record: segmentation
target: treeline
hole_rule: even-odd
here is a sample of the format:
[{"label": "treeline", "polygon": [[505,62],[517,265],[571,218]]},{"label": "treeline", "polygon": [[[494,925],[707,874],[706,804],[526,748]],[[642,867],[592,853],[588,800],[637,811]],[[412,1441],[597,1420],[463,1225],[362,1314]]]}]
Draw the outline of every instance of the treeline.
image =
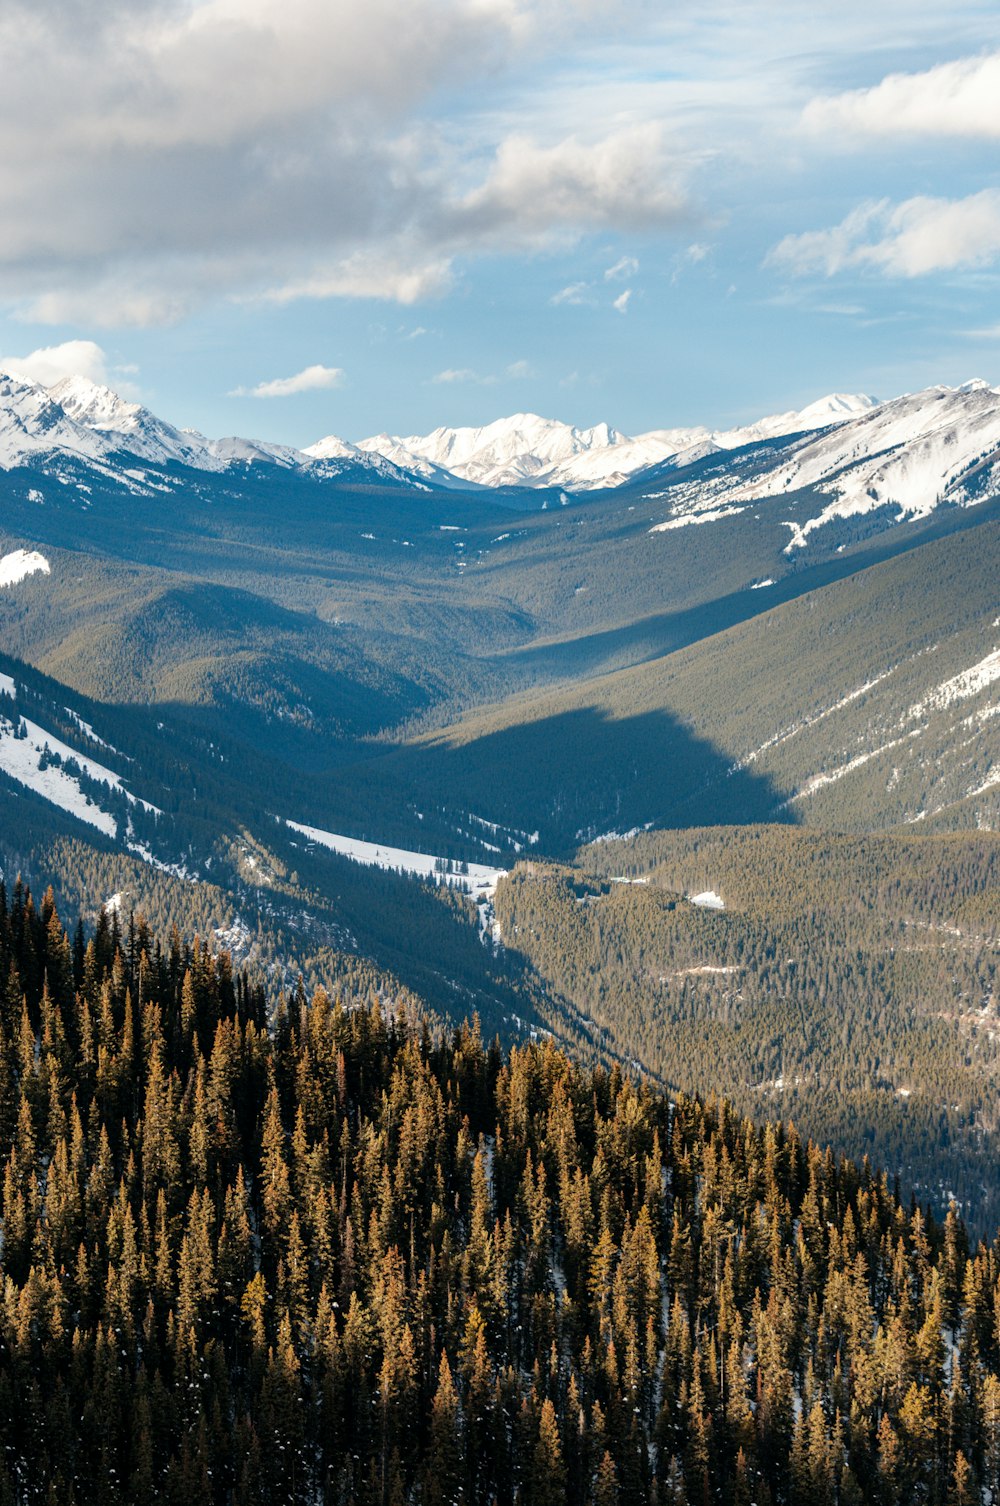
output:
[{"label": "treeline", "polygon": [[729,1503],[788,1506],[921,1502],[962,1506],[1000,1488],[1000,1241],[972,1249],[953,1209],[941,1225],[898,1200],[885,1176],[804,1142],[792,1126],[755,1127],[721,1102],[665,1097],[613,1070],[581,1068],[549,1044],[503,1054],[467,1025],[441,1040],[419,1019],[295,989],[268,1025],[264,994],[198,941],[158,943],[144,921],[102,916],[93,935],[65,934],[49,893],[38,906],[20,882],[0,904],[0,1145],[3,1231],[0,1342],[0,1502],[118,1503],[525,1503]]}]

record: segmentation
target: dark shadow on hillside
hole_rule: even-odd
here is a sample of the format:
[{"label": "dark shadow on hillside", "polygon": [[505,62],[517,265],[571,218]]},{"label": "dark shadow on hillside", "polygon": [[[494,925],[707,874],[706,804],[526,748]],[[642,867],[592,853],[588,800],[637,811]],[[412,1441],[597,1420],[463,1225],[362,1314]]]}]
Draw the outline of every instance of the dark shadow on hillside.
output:
[{"label": "dark shadow on hillside", "polygon": [[[939,539],[1000,520],[1000,498],[967,509],[941,508],[927,519],[898,524],[840,554],[833,552],[808,563],[808,556],[796,562],[796,567],[765,591],[744,588],[683,609],[654,614],[632,622],[562,640],[512,649],[497,656],[506,666],[528,672],[528,678],[540,683],[604,674],[663,657],[830,584],[840,581]],[[733,523],[728,527],[750,527],[750,523]]]},{"label": "dark shadow on hillside", "polygon": [[[333,804],[345,795],[344,819],[353,814],[352,833],[388,840],[404,826],[412,835],[415,810],[422,813],[419,829],[425,848],[432,839],[446,844],[445,853],[459,846],[455,834],[494,841],[506,849],[498,864],[510,860],[510,835],[485,831],[485,820],[520,836],[525,851],[560,855],[603,833],[645,826],[676,827],[795,820],[782,806],[787,794],[762,775],[735,767],[725,754],[662,708],[619,719],[591,706],[496,730],[464,744],[441,742],[412,745],[371,764],[342,771],[343,791],[330,791]],[[537,844],[524,841],[537,830]]]}]

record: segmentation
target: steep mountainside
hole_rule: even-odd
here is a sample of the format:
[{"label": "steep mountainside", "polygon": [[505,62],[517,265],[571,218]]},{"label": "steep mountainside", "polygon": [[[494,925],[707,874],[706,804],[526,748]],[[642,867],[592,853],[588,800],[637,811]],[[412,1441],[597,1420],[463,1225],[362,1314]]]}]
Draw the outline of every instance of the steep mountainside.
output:
[{"label": "steep mountainside", "polygon": [[768,497],[807,497],[784,523],[790,531],[787,553],[809,546],[818,531],[855,519],[880,519],[882,526],[898,518],[925,516],[943,504],[967,507],[996,494],[1000,477],[1000,393],[981,381],[956,388],[937,387],[890,401],[832,428],[829,433],[803,436],[762,463],[717,469],[713,475],[659,494],[670,498],[670,518],[655,526],[661,531],[732,516]]},{"label": "steep mountainside", "polygon": [[543,849],[559,850],[612,829],[774,819],[864,830],[903,824],[1000,826],[1000,633],[996,581],[1000,572],[1000,523],[986,520],[978,527],[926,545],[663,657],[543,695],[522,696],[418,740],[365,772],[372,802],[433,804],[457,822],[471,810],[505,827],[540,831]]}]

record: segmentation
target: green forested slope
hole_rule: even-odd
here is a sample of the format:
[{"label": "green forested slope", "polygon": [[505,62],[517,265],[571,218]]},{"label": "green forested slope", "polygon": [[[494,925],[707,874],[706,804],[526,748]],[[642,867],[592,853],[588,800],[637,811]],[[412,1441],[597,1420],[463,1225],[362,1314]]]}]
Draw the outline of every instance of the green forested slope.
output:
[{"label": "green forested slope", "polygon": [[[635,1060],[669,1086],[689,1091],[707,1079],[747,1114],[788,1113],[807,1132],[854,1155],[870,1154],[939,1205],[956,1195],[977,1227],[991,1226],[1000,1208],[1000,1118],[1000,839],[991,836],[839,838],[785,828],[722,829],[646,835],[584,849],[574,869],[522,863],[499,888],[496,907],[504,942],[531,962],[545,982],[597,1029],[599,1044],[622,1060]],[[712,889],[723,897],[725,912],[695,907],[683,897]]]}]

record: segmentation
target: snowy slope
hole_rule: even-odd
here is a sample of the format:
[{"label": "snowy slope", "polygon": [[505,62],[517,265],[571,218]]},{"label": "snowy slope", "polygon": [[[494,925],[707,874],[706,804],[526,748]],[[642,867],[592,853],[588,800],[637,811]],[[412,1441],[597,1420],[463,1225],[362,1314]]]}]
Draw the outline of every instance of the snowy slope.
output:
[{"label": "snowy slope", "polygon": [[631,438],[605,423],[583,429],[523,412],[479,428],[438,428],[428,435],[400,437],[383,434],[359,441],[359,449],[378,452],[411,470],[432,467],[478,485],[493,487],[520,486],[583,490],[618,486],[641,471],[675,457],[680,465],[719,450],[731,449],[763,439],[837,424],[873,406],[872,398],[833,394],[800,411],[769,416],[746,427],[715,432],[703,427],[657,429]]},{"label": "snowy slope", "polygon": [[50,395],[74,421],[105,436],[117,447],[154,464],[163,464],[173,461],[204,468],[209,449],[208,442],[199,434],[178,430],[138,404],[128,402],[108,388],[83,377],[76,376],[63,379],[48,389]]},{"label": "snowy slope", "polygon": [[471,863],[464,864],[465,872],[453,871],[454,865],[445,865],[445,860],[431,855],[348,837],[286,819],[286,825],[311,841],[364,865],[435,880],[472,895],[478,900],[492,898],[499,880],[507,870]]},{"label": "snowy slope", "polygon": [[[115,836],[118,826],[117,819],[85,793],[73,765],[89,779],[124,797],[131,804],[152,812],[157,808],[135,796],[117,773],[67,743],[34,721],[20,714],[15,707],[12,714],[0,713],[0,771],[63,810],[110,836]],[[11,675],[1,674],[0,693],[17,702],[17,686]],[[69,712],[88,740],[107,747],[83,720]]]},{"label": "snowy slope", "polygon": [[[1000,493],[1000,391],[978,380],[953,388],[937,386],[888,401],[787,442],[773,457],[753,456],[752,468],[737,462],[731,472],[722,470],[647,496],[669,498],[670,515],[650,531],[666,532],[691,523],[715,521],[741,513],[755,500],[795,493],[799,495],[798,516],[786,522],[791,534],[785,553],[803,548],[820,527],[838,519],[857,518],[888,508],[891,521],[926,516],[943,503],[967,506]],[[812,491],[816,501],[804,512],[802,503]]]},{"label": "snowy slope", "polygon": [[802,442],[769,472],[733,493],[733,501],[775,495],[812,486],[832,500],[794,530],[790,547],[802,547],[812,531],[834,518],[861,515],[891,504],[910,517],[927,515],[943,500],[964,503],[978,496],[976,478],[1000,451],[1000,391],[975,381],[958,388],[936,387],[891,401],[829,433]]},{"label": "snowy slope", "polygon": [[7,470],[30,462],[53,452],[62,452],[92,462],[103,462],[118,447],[106,435],[74,420],[43,387],[0,373],[0,469]]}]

